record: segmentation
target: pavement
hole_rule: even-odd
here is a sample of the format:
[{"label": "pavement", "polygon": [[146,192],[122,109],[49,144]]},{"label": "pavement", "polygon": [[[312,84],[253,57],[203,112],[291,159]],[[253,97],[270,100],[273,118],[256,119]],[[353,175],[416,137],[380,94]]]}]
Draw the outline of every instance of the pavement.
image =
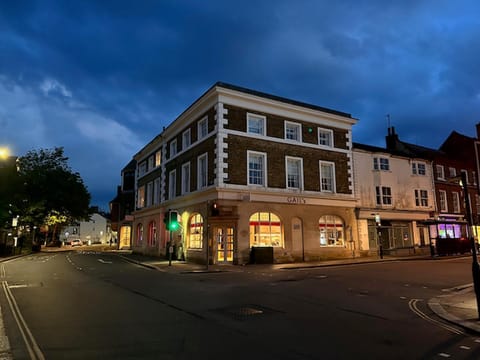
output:
[{"label": "pavement", "polygon": [[[317,268],[333,266],[340,266],[394,261],[433,260],[451,259],[453,257],[433,257],[423,255],[399,256],[370,257],[364,257],[336,260],[279,264],[218,265],[203,265],[174,260],[170,261],[159,257],[137,254],[127,250],[116,250],[107,246],[98,247],[93,246],[89,247],[83,246],[75,248],[65,247],[57,249],[53,248],[45,248],[41,251],[51,252],[58,251],[69,251],[73,250],[82,251],[108,252],[117,255],[125,260],[154,270],[172,274],[193,273],[238,272],[248,271],[253,272],[279,271],[283,270]],[[480,318],[473,284],[464,284],[448,290],[444,294],[428,300],[428,307],[441,318],[465,329],[480,334]],[[0,258],[0,262],[13,259],[9,258]]]}]

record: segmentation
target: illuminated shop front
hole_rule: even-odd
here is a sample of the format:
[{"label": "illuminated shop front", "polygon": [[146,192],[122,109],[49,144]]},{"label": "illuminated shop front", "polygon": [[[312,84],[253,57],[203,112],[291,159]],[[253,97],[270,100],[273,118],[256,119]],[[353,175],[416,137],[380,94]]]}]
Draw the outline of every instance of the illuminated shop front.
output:
[{"label": "illuminated shop front", "polygon": [[343,220],[336,216],[322,216],[319,220],[320,244],[322,246],[345,246],[344,233],[344,229]]},{"label": "illuminated shop front", "polygon": [[437,220],[433,220],[431,221],[425,221],[424,224],[428,226],[429,237],[430,241],[431,255],[448,255],[452,254],[465,253],[470,251],[470,244],[467,231],[468,226],[466,222],[459,221]]},{"label": "illuminated shop front", "polygon": [[279,217],[273,213],[267,212],[257,212],[252,215],[249,222],[250,230],[250,244],[252,247],[261,246],[268,246],[279,247],[283,246],[283,243],[281,231],[281,223]]}]

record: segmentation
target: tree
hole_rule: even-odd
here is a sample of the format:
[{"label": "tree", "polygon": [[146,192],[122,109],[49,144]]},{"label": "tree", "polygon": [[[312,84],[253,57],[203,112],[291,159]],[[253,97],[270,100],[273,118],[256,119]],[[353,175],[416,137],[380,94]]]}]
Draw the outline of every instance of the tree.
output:
[{"label": "tree", "polygon": [[79,173],[72,171],[68,164],[68,158],[64,154],[63,146],[50,149],[31,150],[18,160],[19,176],[22,185],[20,191],[23,196],[22,200],[16,202],[16,210],[20,216],[20,222],[25,225],[36,226],[48,225],[53,226],[52,238],[55,239],[56,230],[59,225],[75,221],[88,219],[90,215],[90,195]]}]

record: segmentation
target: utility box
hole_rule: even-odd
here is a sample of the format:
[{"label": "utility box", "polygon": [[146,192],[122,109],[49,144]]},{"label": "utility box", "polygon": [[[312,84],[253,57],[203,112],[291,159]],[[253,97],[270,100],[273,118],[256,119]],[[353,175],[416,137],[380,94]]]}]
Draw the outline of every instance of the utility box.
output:
[{"label": "utility box", "polygon": [[250,259],[250,263],[255,264],[273,264],[274,260],[273,247],[253,247],[251,248]]}]

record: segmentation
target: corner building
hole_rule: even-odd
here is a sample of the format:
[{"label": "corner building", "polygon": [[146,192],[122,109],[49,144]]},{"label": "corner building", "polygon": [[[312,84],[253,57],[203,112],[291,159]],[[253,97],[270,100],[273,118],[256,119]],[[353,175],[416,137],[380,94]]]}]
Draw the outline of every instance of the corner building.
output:
[{"label": "corner building", "polygon": [[[252,262],[275,262],[308,261],[356,256],[363,252],[356,236],[355,205],[352,167],[352,127],[357,121],[349,114],[222,83],[216,83],[134,157],[137,162],[136,206],[132,247],[134,251],[149,254],[167,255],[167,251],[172,244],[174,258],[183,258],[191,262],[217,264],[244,264]],[[167,232],[163,219],[169,209],[178,211],[181,226],[177,232]]]}]

